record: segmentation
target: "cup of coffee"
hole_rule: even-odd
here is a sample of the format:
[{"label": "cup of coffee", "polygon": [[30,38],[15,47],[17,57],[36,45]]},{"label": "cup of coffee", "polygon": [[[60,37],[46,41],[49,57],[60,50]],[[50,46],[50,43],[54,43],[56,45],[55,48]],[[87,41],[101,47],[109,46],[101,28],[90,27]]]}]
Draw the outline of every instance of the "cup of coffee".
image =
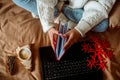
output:
[{"label": "cup of coffee", "polygon": [[17,50],[18,54],[18,58],[22,60],[29,60],[31,58],[31,54],[32,54],[29,48],[25,47],[27,48],[18,48]]}]

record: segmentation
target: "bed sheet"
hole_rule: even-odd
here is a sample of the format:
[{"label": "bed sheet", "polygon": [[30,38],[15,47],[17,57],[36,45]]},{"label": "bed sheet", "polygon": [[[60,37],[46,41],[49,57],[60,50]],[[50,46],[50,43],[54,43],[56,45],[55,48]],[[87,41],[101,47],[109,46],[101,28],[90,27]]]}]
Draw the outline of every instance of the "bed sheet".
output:
[{"label": "bed sheet", "polygon": [[[48,46],[50,45],[50,42],[47,33],[43,33],[41,25],[39,19],[36,19],[32,17],[31,13],[15,5],[12,1],[13,0],[0,0],[0,80],[41,80],[41,74],[40,63],[39,47]],[[104,76],[105,79],[103,80],[116,80],[120,79],[120,67],[119,69],[120,63],[120,39],[119,34],[120,36],[120,30],[118,29],[114,29],[112,30],[107,30],[107,31],[103,33],[99,33],[89,32],[90,33],[86,35],[89,37],[90,36],[98,36],[107,40],[110,42],[111,46],[114,50],[114,55],[111,61],[108,59],[107,58],[108,64],[107,62],[108,68],[105,69]],[[33,70],[31,71],[26,70],[21,64],[18,59],[16,59],[15,68],[16,70],[14,75],[10,75],[7,69],[7,56],[14,56],[15,54],[14,52],[17,47],[20,46],[27,45],[25,44],[30,44],[31,46],[31,50],[33,54],[33,60],[32,62]]]}]

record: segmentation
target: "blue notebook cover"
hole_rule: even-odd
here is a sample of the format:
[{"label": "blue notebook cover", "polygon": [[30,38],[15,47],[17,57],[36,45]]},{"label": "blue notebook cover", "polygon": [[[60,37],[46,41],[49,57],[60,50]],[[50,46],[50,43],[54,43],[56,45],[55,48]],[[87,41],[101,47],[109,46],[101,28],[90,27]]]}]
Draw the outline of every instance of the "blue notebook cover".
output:
[{"label": "blue notebook cover", "polygon": [[[56,48],[55,52],[57,60],[59,61],[61,59],[65,52],[64,47],[63,49],[65,42],[66,44],[66,38],[64,38],[60,36],[58,36],[57,41]],[[67,23],[64,25],[60,24],[59,27],[59,32],[63,34],[65,34],[67,32],[68,28],[67,27]]]}]

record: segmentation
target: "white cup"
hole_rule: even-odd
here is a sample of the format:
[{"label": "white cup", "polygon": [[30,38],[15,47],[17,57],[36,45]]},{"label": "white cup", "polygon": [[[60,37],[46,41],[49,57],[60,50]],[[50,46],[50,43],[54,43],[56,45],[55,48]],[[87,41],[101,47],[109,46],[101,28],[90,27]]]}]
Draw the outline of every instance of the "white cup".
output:
[{"label": "white cup", "polygon": [[22,48],[18,47],[17,50],[18,58],[22,60],[29,60],[30,59],[32,54],[29,48],[26,48],[28,47]]}]

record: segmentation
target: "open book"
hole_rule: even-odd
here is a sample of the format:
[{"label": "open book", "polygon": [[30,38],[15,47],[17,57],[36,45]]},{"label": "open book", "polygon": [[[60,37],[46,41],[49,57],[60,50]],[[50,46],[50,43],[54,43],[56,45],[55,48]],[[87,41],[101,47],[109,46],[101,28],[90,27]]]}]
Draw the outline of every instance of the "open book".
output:
[{"label": "open book", "polygon": [[[58,36],[57,41],[55,52],[57,60],[59,61],[61,59],[65,52],[64,47],[63,49],[65,42],[66,44],[66,38],[64,38],[60,36]],[[67,27],[67,23],[64,25],[60,24],[59,27],[59,32],[63,34],[65,34],[68,29]]]}]

